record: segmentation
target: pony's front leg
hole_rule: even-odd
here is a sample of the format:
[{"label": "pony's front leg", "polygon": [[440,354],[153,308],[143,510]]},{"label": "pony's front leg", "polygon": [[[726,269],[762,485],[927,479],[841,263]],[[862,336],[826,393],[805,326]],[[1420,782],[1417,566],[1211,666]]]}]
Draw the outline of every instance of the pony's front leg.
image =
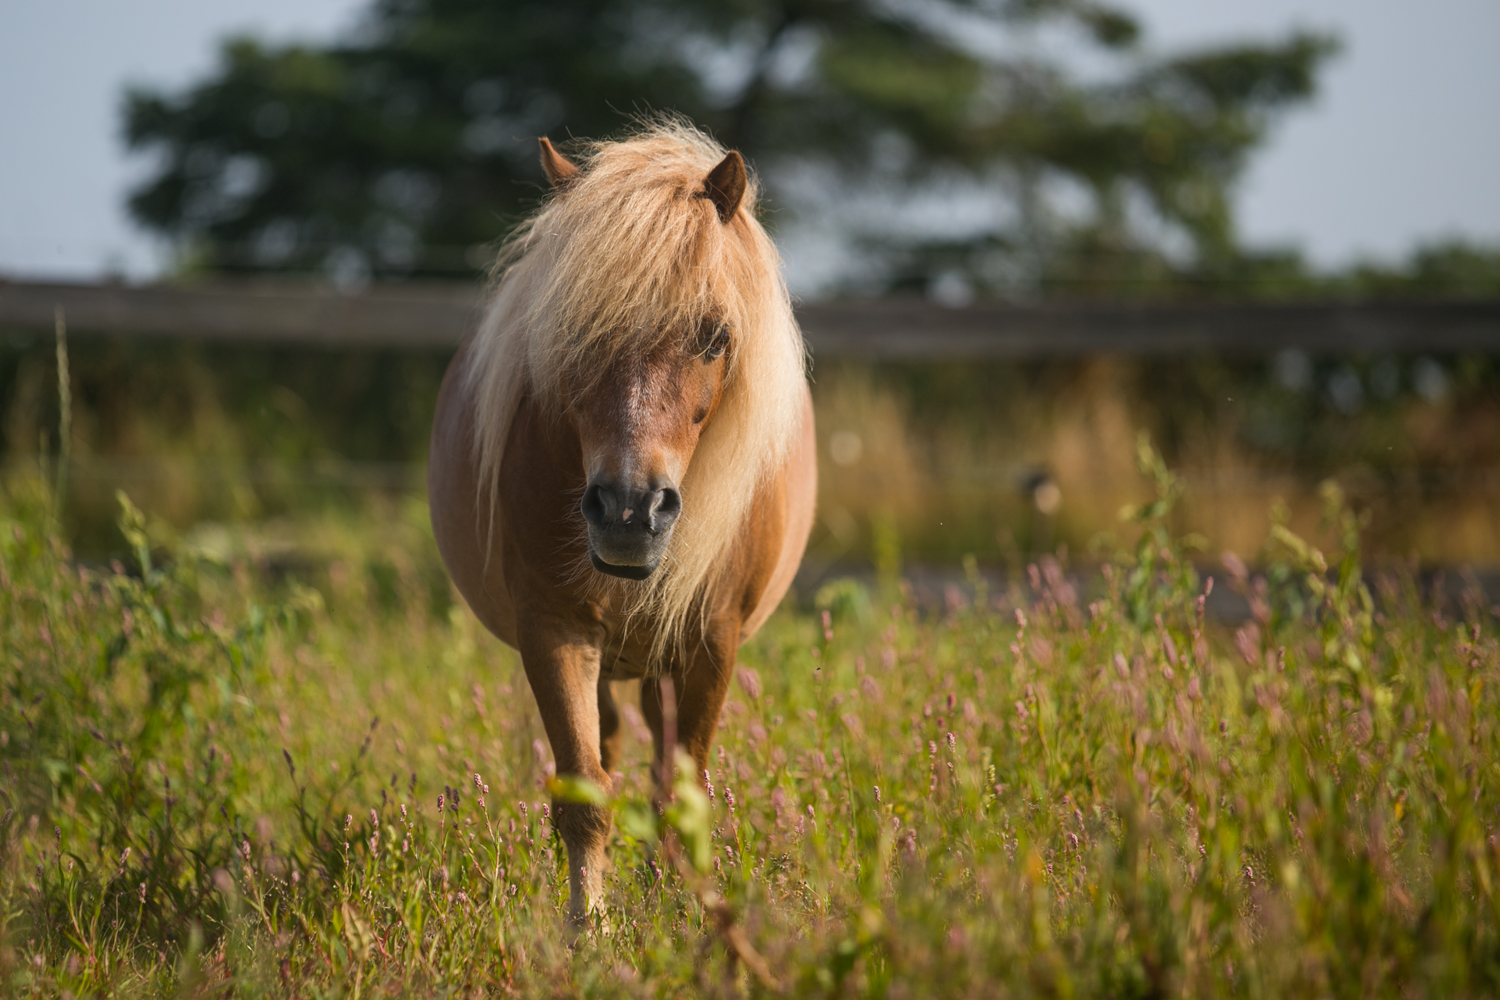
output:
[{"label": "pony's front leg", "polygon": [[[595,783],[608,795],[612,781],[602,765],[599,701],[600,651],[597,643],[559,624],[533,621],[518,636],[523,662],[554,755],[558,776],[575,776]],[[611,827],[611,813],[607,808],[591,804],[553,800],[554,819],[568,852],[570,887],[569,920],[576,928],[582,924],[588,911],[601,905],[605,849]]]},{"label": "pony's front leg", "polygon": [[[717,623],[706,631],[701,642],[693,643],[687,663],[675,662],[669,672],[673,680],[676,713],[675,740],[696,762],[696,778],[701,781],[736,661],[739,621]],[[652,732],[658,776],[663,773],[660,767],[663,755],[664,733],[662,694],[659,681],[653,678],[643,682],[641,690],[642,711]]]}]

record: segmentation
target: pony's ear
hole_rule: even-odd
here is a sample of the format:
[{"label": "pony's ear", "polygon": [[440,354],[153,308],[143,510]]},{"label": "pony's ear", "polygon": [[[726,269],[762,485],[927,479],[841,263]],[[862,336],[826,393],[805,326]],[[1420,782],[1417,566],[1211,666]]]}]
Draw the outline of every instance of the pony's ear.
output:
[{"label": "pony's ear", "polygon": [[579,167],[556,150],[546,136],[539,137],[540,157],[541,164],[554,189],[562,191],[579,175]]},{"label": "pony's ear", "polygon": [[737,210],[743,198],[747,184],[747,175],[743,159],[739,151],[730,151],[722,161],[710,171],[704,182],[705,194],[714,203],[721,222],[728,223]]}]

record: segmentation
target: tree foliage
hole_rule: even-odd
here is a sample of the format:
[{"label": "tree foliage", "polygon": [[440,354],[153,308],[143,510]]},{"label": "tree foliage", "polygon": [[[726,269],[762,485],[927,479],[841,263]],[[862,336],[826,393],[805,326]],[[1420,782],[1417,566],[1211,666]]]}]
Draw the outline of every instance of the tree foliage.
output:
[{"label": "tree foliage", "polygon": [[1080,0],[530,0],[500,4],[475,0],[376,0],[357,32],[327,47],[230,40],[210,77],[178,93],[133,92],[127,97],[125,134],[132,148],[158,153],[160,165],[130,198],[133,214],[210,269],[326,271],[338,279],[463,273],[483,266],[490,245],[542,196],[535,137],[604,137],[630,128],[630,115],[677,111],[746,153],[769,183],[775,224],[832,239],[846,264],[833,283],[892,287],[953,275],[973,286],[1016,286],[1068,274],[1079,280],[1143,267],[1178,271],[1218,266],[1236,254],[1230,187],[1278,112],[1310,96],[1331,41],[1311,35],[1163,57],[1146,46],[1138,21],[1119,9]]}]

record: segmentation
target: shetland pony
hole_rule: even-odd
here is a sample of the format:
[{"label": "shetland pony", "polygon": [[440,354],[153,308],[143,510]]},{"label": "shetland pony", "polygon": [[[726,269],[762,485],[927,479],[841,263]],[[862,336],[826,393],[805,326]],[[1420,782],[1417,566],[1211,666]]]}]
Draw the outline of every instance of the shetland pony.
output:
[{"label": "shetland pony", "polygon": [[[594,143],[575,164],[541,138],[541,161],[553,187],[548,200],[501,251],[497,282],[477,331],[460,350],[445,375],[434,418],[428,484],[434,534],[452,580],[485,627],[519,651],[560,773],[588,779],[608,792],[619,751],[620,725],[609,681],[637,677],[659,764],[664,746],[663,678],[670,677],[675,698],[675,739],[703,769],[740,646],[759,627],[783,597],[800,562],[812,521],[816,482],[814,431],[804,352],[774,246],[754,216],[756,188],[741,159],[684,123],[669,120],[623,141]],[[596,805],[558,801],[555,819],[569,855],[571,919],[576,925],[599,900],[611,813]]]}]

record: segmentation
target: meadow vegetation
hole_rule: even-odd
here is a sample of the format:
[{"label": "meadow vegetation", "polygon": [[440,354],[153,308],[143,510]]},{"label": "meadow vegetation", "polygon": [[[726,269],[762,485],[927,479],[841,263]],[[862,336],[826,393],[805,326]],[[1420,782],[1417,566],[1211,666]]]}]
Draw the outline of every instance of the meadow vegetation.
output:
[{"label": "meadow vegetation", "polygon": [[[518,661],[453,600],[416,502],[274,526],[175,532],[120,499],[128,559],[93,565],[71,557],[46,490],[14,482],[0,505],[0,746],[5,814],[0,829],[0,979],[8,995],[496,995],[1241,996],[1480,997],[1500,992],[1500,658],[1494,610],[1477,597],[1450,607],[1428,603],[1408,578],[1366,579],[1359,557],[1359,520],[1330,484],[1324,534],[1305,540],[1278,523],[1250,569],[1232,555],[1213,568],[1167,526],[1182,487],[1144,446],[1138,457],[1157,498],[1129,512],[1099,591],[1087,593],[1056,559],[1041,560],[997,594],[974,569],[940,612],[918,610],[904,592],[894,556],[873,586],[842,580],[785,607],[745,649],[707,774],[677,774],[675,799],[654,807],[649,745],[638,713],[627,711],[627,754],[610,796],[618,814],[604,908],[571,948],[563,917],[568,879],[549,799],[600,791],[550,781],[550,756]],[[1235,625],[1204,619],[1208,587],[1242,588],[1253,618]]]},{"label": "meadow vegetation", "polygon": [[[1099,532],[1113,528],[1119,506],[1148,498],[1133,470],[1134,435],[1145,428],[1191,490],[1174,512],[1174,529],[1206,536],[1214,548],[1254,553],[1268,530],[1271,498],[1284,497],[1292,530],[1313,534],[1322,515],[1317,483],[1333,475],[1371,520],[1361,535],[1370,561],[1417,558],[1425,565],[1500,564],[1500,366],[1489,356],[1324,358],[1291,353],[1268,360],[1203,358],[881,363],[819,359],[813,385],[819,432],[821,490],[808,566],[840,573],[871,564],[880,530],[894,526],[912,563],[953,565],[970,553],[985,567],[1024,568],[1025,560],[1064,544],[1079,558]],[[122,554],[114,492],[122,486],[144,510],[181,529],[205,521],[255,526],[274,519],[358,507],[370,493],[420,493],[434,401],[449,352],[136,341],[77,336],[70,341],[72,464],[64,522],[73,549],[90,560]],[[25,478],[56,459],[61,416],[53,336],[0,333],[0,476]],[[1038,510],[1035,485],[1045,479],[1058,488],[1056,509]]]}]

